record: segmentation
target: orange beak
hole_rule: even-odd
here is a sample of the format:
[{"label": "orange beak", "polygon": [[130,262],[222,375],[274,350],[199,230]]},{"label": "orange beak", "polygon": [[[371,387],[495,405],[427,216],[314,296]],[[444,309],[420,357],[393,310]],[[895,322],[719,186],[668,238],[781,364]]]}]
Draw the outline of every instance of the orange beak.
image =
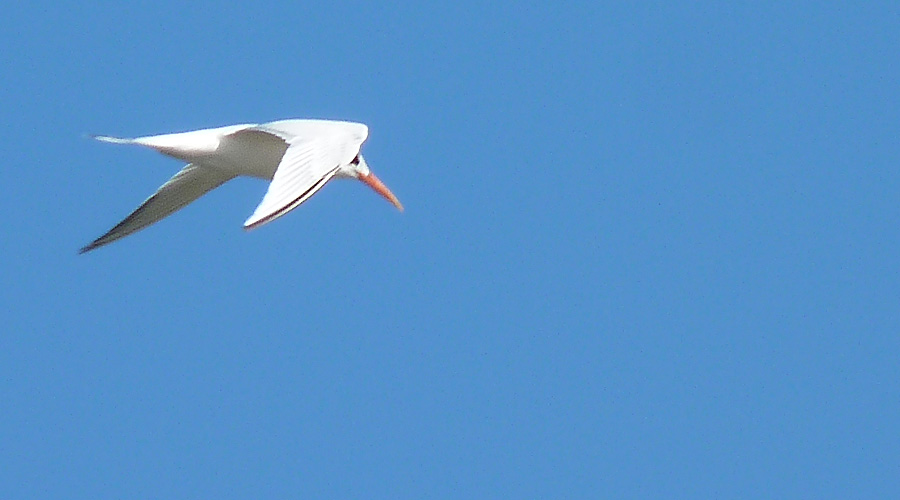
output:
[{"label": "orange beak", "polygon": [[371,171],[368,175],[358,177],[358,179],[369,186],[375,191],[384,197],[402,212],[404,210],[402,205],[396,197]]}]

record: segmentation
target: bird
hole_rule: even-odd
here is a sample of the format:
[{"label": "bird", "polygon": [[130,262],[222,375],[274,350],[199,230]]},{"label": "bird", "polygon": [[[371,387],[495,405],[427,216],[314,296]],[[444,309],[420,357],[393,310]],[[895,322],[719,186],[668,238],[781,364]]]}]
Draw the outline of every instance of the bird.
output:
[{"label": "bird", "polygon": [[310,119],[289,119],[260,124],[242,124],[177,133],[130,138],[92,135],[94,139],[107,143],[140,145],[188,163],[128,216],[103,235],[79,250],[80,255],[99,248],[154,224],[228,181],[241,176],[265,179],[271,181],[262,200],[242,226],[248,231],[281,217],[307,200],[333,178],[359,179],[403,212],[403,207],[395,195],[372,173],[360,150],[368,135],[368,128],[365,124],[346,121]]}]

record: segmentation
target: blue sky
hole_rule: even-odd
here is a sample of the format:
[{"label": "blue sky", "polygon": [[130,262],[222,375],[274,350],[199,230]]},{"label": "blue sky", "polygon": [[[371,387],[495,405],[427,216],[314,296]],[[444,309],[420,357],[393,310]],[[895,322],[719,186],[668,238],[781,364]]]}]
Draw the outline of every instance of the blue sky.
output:
[{"label": "blue sky", "polygon": [[[1,239],[3,330],[0,341],[0,495],[4,498],[787,498],[884,498],[900,495],[900,329],[899,70],[900,12],[894,3],[785,2],[766,6],[757,2],[479,3],[409,7],[352,3],[144,2],[97,4],[40,1],[7,6],[0,24],[0,110],[5,159],[0,175],[5,236]],[[150,151],[89,141],[84,134],[143,135],[294,117],[346,119],[369,124],[366,160],[407,207],[402,215],[360,183],[336,180],[293,213],[250,234],[239,228],[266,190],[263,181],[233,181],[157,225],[85,256],[76,251],[117,222],[182,166]]]}]

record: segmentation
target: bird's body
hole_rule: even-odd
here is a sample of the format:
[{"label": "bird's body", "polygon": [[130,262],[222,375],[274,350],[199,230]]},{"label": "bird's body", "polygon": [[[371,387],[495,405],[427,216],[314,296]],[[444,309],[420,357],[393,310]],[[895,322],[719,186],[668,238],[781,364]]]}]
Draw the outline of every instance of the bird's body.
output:
[{"label": "bird's body", "polygon": [[277,218],[299,205],[335,177],[360,179],[402,210],[399,201],[370,171],[359,150],[369,134],[365,124],[339,121],[294,119],[261,124],[245,124],[186,132],[125,139],[105,136],[94,136],[100,141],[144,146],[189,163],[124,220],[108,232],[82,249],[82,253],[95,249],[151,225],[190,203],[209,191],[238,176],[255,177],[271,181],[268,191],[260,204],[243,225],[248,229],[260,226]]}]

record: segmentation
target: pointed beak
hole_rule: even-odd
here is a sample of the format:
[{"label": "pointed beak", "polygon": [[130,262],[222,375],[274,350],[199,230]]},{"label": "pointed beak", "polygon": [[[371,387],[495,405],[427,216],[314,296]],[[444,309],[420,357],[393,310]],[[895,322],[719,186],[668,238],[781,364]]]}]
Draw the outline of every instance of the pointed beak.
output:
[{"label": "pointed beak", "polygon": [[399,210],[402,212],[404,210],[402,205],[396,197],[372,172],[364,176],[359,176],[358,179],[369,186],[375,191],[381,195],[394,205]]}]

